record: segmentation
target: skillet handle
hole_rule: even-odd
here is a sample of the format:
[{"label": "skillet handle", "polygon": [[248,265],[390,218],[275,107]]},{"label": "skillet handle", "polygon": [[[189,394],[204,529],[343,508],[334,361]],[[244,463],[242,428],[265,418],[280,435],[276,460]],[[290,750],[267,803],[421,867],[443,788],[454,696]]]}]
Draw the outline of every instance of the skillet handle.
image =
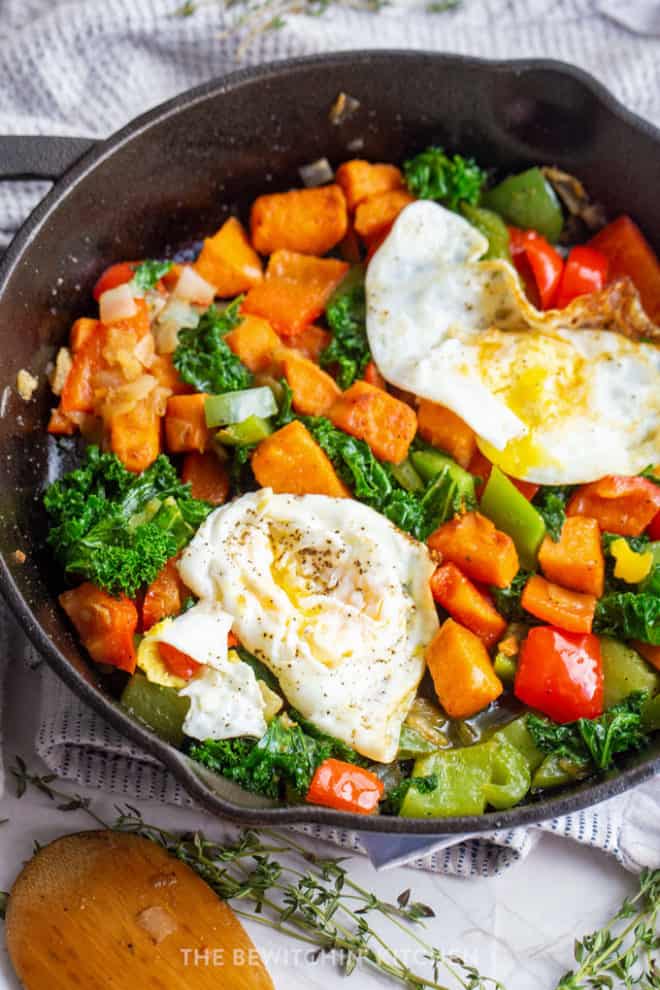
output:
[{"label": "skillet handle", "polygon": [[36,178],[56,180],[60,177],[87,151],[97,142],[93,139],[78,137],[48,136],[0,135],[0,179],[15,179]]}]

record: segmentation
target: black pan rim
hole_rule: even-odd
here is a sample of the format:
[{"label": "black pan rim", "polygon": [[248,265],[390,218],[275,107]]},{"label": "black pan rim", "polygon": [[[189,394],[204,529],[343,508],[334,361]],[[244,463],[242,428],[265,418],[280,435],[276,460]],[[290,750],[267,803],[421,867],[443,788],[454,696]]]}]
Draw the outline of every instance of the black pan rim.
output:
[{"label": "black pan rim", "polygon": [[[67,686],[122,734],[147,751],[169,769],[191,797],[208,811],[244,825],[316,825],[384,834],[409,835],[477,834],[539,823],[589,807],[624,792],[651,777],[660,767],[660,757],[651,757],[574,793],[564,793],[502,812],[490,812],[480,816],[418,819],[361,816],[308,805],[253,809],[239,806],[217,795],[195,774],[191,760],[126,714],[104,694],[88,682],[50,640],[17,587],[6,559],[0,559],[0,591],[32,643]],[[0,263],[0,290],[5,285],[27,246],[36,238],[49,215],[64,196],[113,153],[149,127],[208,98],[248,82],[267,81],[313,65],[321,67],[384,62],[391,64],[392,59],[471,66],[493,72],[521,74],[536,70],[550,70],[577,81],[595,97],[605,109],[626,126],[648,135],[660,147],[660,129],[626,108],[588,72],[556,59],[491,60],[442,52],[404,49],[353,50],[292,58],[239,69],[184,92],[141,115],[87,152],[53,187],[37,205],[15,236]]]}]

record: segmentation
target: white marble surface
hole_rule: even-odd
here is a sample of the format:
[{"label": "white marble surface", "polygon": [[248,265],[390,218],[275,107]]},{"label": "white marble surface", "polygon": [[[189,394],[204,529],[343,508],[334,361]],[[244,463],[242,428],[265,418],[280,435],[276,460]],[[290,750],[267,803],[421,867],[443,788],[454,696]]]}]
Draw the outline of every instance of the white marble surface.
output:
[{"label": "white marble surface", "polygon": [[[469,881],[400,868],[378,874],[364,858],[354,858],[349,865],[352,878],[390,900],[410,886],[416,899],[432,905],[437,916],[427,927],[427,939],[447,951],[457,952],[488,974],[499,978],[508,990],[553,990],[559,977],[571,964],[574,937],[600,926],[636,882],[605,854],[545,835],[529,858],[497,879]],[[0,827],[0,890],[6,890],[30,853],[35,839],[42,844],[62,834],[89,827],[89,820],[83,813],[59,813],[45,796],[31,792],[18,801],[10,778],[5,796],[0,799],[0,819],[10,819]],[[308,990],[344,988],[362,990],[392,985],[362,971],[347,982],[328,960],[314,965],[305,961],[304,953],[288,939],[257,925],[249,924],[251,935],[267,960],[278,990]],[[32,749],[35,713],[24,678],[17,678],[24,683],[21,691],[10,689],[5,700],[5,760],[10,765],[18,752],[34,767],[40,768]],[[145,818],[172,828],[202,826],[212,835],[215,826],[211,819],[198,813],[140,803]],[[0,955],[0,990],[18,990],[4,946]],[[94,795],[94,809],[107,820],[112,820],[114,799]],[[396,946],[399,940],[393,936],[390,943]]]}]

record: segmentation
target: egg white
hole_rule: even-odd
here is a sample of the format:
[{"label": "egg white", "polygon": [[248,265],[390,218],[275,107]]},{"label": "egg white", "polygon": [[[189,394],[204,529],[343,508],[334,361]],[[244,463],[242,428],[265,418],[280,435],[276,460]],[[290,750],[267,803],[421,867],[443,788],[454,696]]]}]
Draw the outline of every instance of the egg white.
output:
[{"label": "egg white", "polygon": [[424,671],[424,651],[439,625],[428,583],[434,567],[426,547],[407,537],[376,511],[355,501],[316,495],[292,496],[265,490],[245,495],[211,513],[182,555],[179,566],[184,583],[204,602],[214,602],[233,617],[233,629],[246,648],[264,662],[277,677],[284,695],[295,708],[321,728],[374,760],[388,762],[396,756],[400,729]]},{"label": "egg white", "polygon": [[525,297],[514,268],[503,260],[480,261],[488,246],[484,236],[459,215],[431,202],[416,202],[403,211],[369,265],[366,278],[368,339],[374,360],[386,380],[421,397],[449,407],[475,431],[486,454],[512,476],[543,484],[585,483],[608,474],[633,474],[660,459],[660,348],[612,333],[612,315],[605,309],[591,320],[592,329],[573,329],[569,311],[538,312]]}]

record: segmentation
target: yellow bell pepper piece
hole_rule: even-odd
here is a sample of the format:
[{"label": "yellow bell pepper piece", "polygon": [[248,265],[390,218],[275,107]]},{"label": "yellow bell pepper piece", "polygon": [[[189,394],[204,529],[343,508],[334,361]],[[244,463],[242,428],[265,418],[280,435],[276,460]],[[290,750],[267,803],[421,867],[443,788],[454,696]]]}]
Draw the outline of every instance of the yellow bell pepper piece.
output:
[{"label": "yellow bell pepper piece", "polygon": [[622,538],[611,542],[610,551],[615,560],[614,576],[630,584],[636,584],[643,580],[649,573],[653,564],[653,554],[650,550],[643,553],[636,552],[631,548],[626,540]]}]

